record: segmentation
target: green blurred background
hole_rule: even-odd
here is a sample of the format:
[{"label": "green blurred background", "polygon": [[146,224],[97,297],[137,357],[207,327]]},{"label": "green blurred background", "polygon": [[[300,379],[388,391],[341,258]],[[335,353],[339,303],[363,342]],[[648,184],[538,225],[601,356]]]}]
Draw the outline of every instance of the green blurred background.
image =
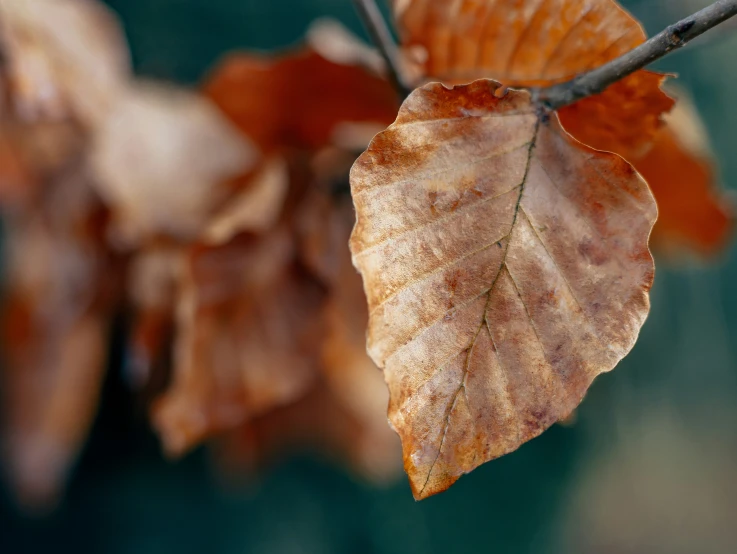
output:
[{"label": "green blurred background", "polygon": [[[18,514],[4,492],[0,501],[0,553],[50,552],[161,553],[476,553],[737,553],[737,261],[734,247],[715,263],[702,266],[658,266],[652,312],[634,352],[612,373],[598,379],[580,409],[574,426],[557,426],[511,455],[483,466],[440,495],[416,504],[404,479],[383,490],[356,481],[336,467],[304,458],[276,467],[257,482],[224,488],[211,473],[205,452],[199,451],[176,463],[165,461],[140,409],[128,393],[122,377],[124,350],[116,344],[101,410],[91,438],[72,477],[64,503],[50,517],[30,518]],[[194,85],[224,51],[239,48],[275,49],[297,42],[313,18],[333,16],[357,32],[363,32],[348,0],[108,0],[125,25],[138,73]],[[737,71],[737,34],[716,30],[711,36],[664,60],[658,69],[681,74],[680,84],[690,91],[706,120],[727,186],[737,182]],[[708,3],[700,0],[643,0],[623,2],[652,32]]]}]

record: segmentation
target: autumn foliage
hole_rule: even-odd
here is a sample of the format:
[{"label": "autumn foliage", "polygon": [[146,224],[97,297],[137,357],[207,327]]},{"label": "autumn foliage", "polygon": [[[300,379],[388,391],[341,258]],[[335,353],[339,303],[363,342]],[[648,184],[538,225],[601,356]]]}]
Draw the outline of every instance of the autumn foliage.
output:
[{"label": "autumn foliage", "polygon": [[195,90],[135,78],[116,18],[96,3],[78,0],[3,2],[0,80],[0,197],[7,230],[2,386],[7,467],[20,500],[31,506],[55,500],[94,419],[107,361],[113,319],[124,320],[128,338],[127,380],[140,396],[167,455],[180,456],[206,441],[223,472],[248,472],[297,447],[327,452],[371,480],[390,479],[402,460],[417,499],[439,492],[482,463],[514,450],[572,413],[597,375],[611,370],[630,351],[647,316],[656,255],[706,258],[722,250],[732,230],[733,208],[718,187],[707,139],[694,108],[663,89],[667,76],[641,69],[603,91],[553,112],[536,98],[538,88],[566,81],[626,53],[647,39],[640,25],[613,0],[396,0],[390,5],[399,36],[403,68],[417,89],[401,104],[378,55],[334,24],[315,26],[305,43],[279,54],[228,53]]},{"label": "autumn foliage", "polygon": [[351,182],[358,218],[351,245],[357,267],[363,273],[371,316],[368,330],[369,352],[384,372],[390,391],[389,419],[403,441],[405,465],[416,498],[438,492],[481,463],[513,450],[574,410],[595,376],[611,369],[631,349],[648,310],[654,267],[646,242],[656,217],[656,204],[643,179],[620,157],[585,147],[563,131],[553,115],[538,112],[526,92],[510,91],[498,99],[498,85],[482,80],[448,90],[441,84],[429,84],[409,96],[392,127],[377,136],[352,169]]}]

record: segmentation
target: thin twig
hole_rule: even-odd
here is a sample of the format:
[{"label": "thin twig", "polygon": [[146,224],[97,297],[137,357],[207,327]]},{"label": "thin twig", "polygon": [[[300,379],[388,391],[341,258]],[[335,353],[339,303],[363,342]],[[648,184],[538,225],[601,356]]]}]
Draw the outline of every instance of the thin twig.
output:
[{"label": "thin twig", "polygon": [[399,60],[400,56],[397,46],[375,0],[354,0],[355,7],[374,44],[378,49],[386,64],[389,79],[402,100],[408,96],[411,90],[403,78]]},{"label": "thin twig", "polygon": [[536,99],[552,109],[558,109],[586,97],[601,93],[609,86],[638,70],[661,58],[670,52],[682,47],[693,39],[737,14],[737,0],[719,0],[713,4],[667,28],[638,47],[606,64],[596,69],[578,76],[569,81],[535,91]]}]

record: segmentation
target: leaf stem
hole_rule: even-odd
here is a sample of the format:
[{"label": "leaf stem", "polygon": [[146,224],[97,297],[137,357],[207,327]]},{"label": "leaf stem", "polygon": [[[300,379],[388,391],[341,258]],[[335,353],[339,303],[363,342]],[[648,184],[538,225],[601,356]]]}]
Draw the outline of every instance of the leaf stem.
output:
[{"label": "leaf stem", "polygon": [[721,23],[737,15],[737,0],[719,0],[711,5],[670,26],[638,47],[598,68],[580,75],[569,81],[534,91],[534,98],[551,109],[558,109],[571,104],[586,97],[601,93],[609,86],[668,54],[672,51],[685,46],[688,42]]},{"label": "leaf stem", "polygon": [[403,101],[410,94],[411,89],[406,83],[403,77],[400,65],[400,56],[398,48],[375,0],[353,0],[357,12],[372,40],[382,56],[386,64],[389,79]]}]

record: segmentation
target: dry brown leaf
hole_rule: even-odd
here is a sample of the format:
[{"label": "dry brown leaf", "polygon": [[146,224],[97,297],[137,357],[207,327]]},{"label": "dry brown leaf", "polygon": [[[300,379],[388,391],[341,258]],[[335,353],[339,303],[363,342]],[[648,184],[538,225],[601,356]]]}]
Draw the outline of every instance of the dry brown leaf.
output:
[{"label": "dry brown leaf", "polygon": [[34,212],[13,212],[7,222],[9,238],[8,277],[3,322],[5,361],[2,373],[5,444],[11,483],[21,503],[30,508],[47,507],[57,499],[69,471],[93,421],[104,374],[107,348],[107,331],[118,290],[114,261],[101,244],[104,211],[84,176],[75,171],[56,176],[56,182],[45,187],[43,201]]},{"label": "dry brown leaf", "polygon": [[[395,477],[401,467],[399,446],[396,436],[386,424],[386,409],[388,394],[381,373],[365,352],[365,334],[368,315],[360,278],[351,264],[347,242],[354,220],[353,211],[346,197],[337,201],[322,191],[329,188],[329,180],[320,170],[320,176],[297,206],[294,216],[301,260],[329,290],[327,301],[317,317],[324,327],[324,336],[317,337],[317,365],[321,366],[322,377],[304,396],[249,420],[246,424],[228,431],[220,438],[215,440],[215,459],[220,470],[231,477],[255,471],[285,455],[306,450],[347,462],[356,473],[373,481],[383,482]],[[337,161],[331,156],[326,165],[335,166]],[[336,164],[344,166],[342,156]]]},{"label": "dry brown leaf", "polygon": [[182,453],[211,433],[240,425],[248,419],[277,406],[296,400],[312,385],[317,372],[319,316],[324,290],[296,265],[294,249],[289,231],[281,227],[264,237],[240,235],[222,246],[201,246],[192,251],[186,266],[177,308],[177,336],[174,355],[174,381],[153,407],[153,419],[169,453],[175,456]]},{"label": "dry brown leaf", "polygon": [[[643,43],[647,36],[637,21],[612,0],[395,0],[394,9],[404,44],[411,49],[422,48],[425,52],[422,70],[428,77],[450,83],[468,82],[478,78],[491,78],[510,86],[522,87],[541,86],[567,81],[579,74],[600,66]],[[658,126],[660,115],[672,107],[673,101],[659,89],[664,76],[640,70],[604,92],[560,111],[561,122],[576,138],[595,148],[610,150],[623,154],[640,151],[647,146]]]},{"label": "dry brown leaf", "polygon": [[520,86],[543,86],[568,80],[582,72],[599,66],[639,45],[646,36],[638,23],[613,0],[394,0],[394,10],[404,45],[411,47],[422,47],[426,50],[425,74],[443,80],[475,79],[492,76],[504,84]]},{"label": "dry brown leaf", "polygon": [[210,101],[203,97],[180,89],[147,83],[138,83],[121,98],[94,138],[90,156],[101,194],[112,208],[116,218],[118,238],[127,244],[136,244],[146,237],[161,234],[192,240],[200,235],[213,212],[229,193],[225,181],[248,171],[255,165],[258,156],[253,147],[222,115]]},{"label": "dry brown leaf", "polygon": [[126,85],[131,73],[126,43],[116,17],[101,3],[90,0],[8,0],[0,3],[0,44],[8,64],[9,81],[14,106],[23,120],[56,119],[74,116],[86,125],[96,125],[115,104]]},{"label": "dry brown leaf", "polygon": [[[180,282],[185,278],[184,271],[185,260],[191,248],[198,248],[196,241],[194,245],[175,241],[150,243],[137,253],[131,264],[129,275],[129,293],[135,312],[131,344],[132,350],[132,363],[128,366],[130,380],[138,387],[147,387],[156,389],[168,372],[170,361],[170,345],[175,329],[174,312]],[[267,233],[277,224],[282,212],[289,187],[289,176],[285,161],[276,155],[265,160],[251,173],[237,179],[233,189],[206,223],[200,242],[205,245],[214,246],[225,244],[241,233]]]},{"label": "dry brown leaf", "polygon": [[635,167],[647,181],[658,203],[659,216],[651,237],[651,244],[659,252],[676,256],[686,251],[702,255],[713,255],[723,249],[734,229],[735,207],[732,199],[718,190],[714,158],[705,129],[695,108],[688,99],[679,94],[679,100],[673,112],[666,117],[666,125],[656,136],[652,147],[645,155],[631,160]]},{"label": "dry brown leaf", "polygon": [[[95,416],[104,374],[107,337],[107,321],[98,314],[83,314],[65,324],[63,329],[43,325],[34,307],[12,299],[6,308],[7,325],[15,327],[26,323],[29,327],[22,346],[14,346],[15,354],[10,357],[13,367],[4,378],[6,413],[6,453],[11,484],[20,504],[29,509],[44,509],[54,505],[58,500],[68,475],[87,436]],[[6,338],[18,338],[14,331],[5,334]],[[34,359],[31,349],[40,351]]]},{"label": "dry brown leaf", "polygon": [[647,314],[654,267],[646,242],[656,217],[655,203],[646,184],[623,158],[587,148],[562,131],[555,114],[537,112],[526,92],[511,91],[505,96],[495,82],[483,80],[449,89],[436,82],[417,90],[404,102],[396,122],[376,138],[352,168],[351,185],[358,218],[351,241],[354,262],[363,275],[370,313],[368,337],[370,355],[383,370],[390,390],[389,419],[402,439],[405,465],[415,497],[423,498],[443,490],[476,466],[513,450],[572,412],[597,374],[611,370],[632,347]]},{"label": "dry brown leaf", "polygon": [[287,148],[314,150],[330,144],[339,125],[346,122],[388,124],[394,119],[398,105],[396,94],[387,81],[358,65],[343,65],[330,61],[308,49],[278,58],[245,54],[232,54],[220,62],[204,85],[204,90],[233,122],[266,153]]},{"label": "dry brown leaf", "polygon": [[[135,386],[157,389],[169,371],[171,341],[175,331],[174,310],[181,281],[185,278],[184,272],[185,260],[191,248],[198,248],[197,244],[184,244],[180,242],[153,242],[138,252],[132,261],[129,273],[129,293],[135,312],[131,342],[132,362],[128,367],[129,377]],[[274,227],[281,216],[289,186],[288,168],[282,158],[275,156],[263,161],[254,172],[241,177],[234,184],[238,186],[222,203],[222,207],[211,216],[200,239],[202,244],[213,246],[225,244],[241,233],[266,233]]]}]

